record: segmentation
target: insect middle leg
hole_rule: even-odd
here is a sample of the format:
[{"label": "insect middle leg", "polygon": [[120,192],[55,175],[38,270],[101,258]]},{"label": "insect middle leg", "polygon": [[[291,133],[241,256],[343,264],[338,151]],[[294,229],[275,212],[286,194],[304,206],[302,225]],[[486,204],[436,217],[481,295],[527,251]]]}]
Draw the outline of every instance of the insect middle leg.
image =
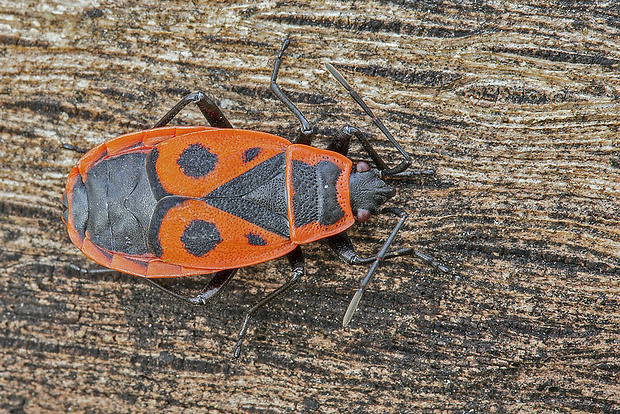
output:
[{"label": "insect middle leg", "polygon": [[273,94],[288,107],[288,108],[297,118],[301,124],[301,133],[296,140],[295,143],[310,145],[312,136],[314,132],[307,119],[301,112],[284,93],[276,83],[278,74],[282,61],[283,55],[290,43],[288,36],[284,41],[279,53],[274,62],[274,66],[270,83],[270,88]]},{"label": "insect middle leg", "polygon": [[286,291],[299,280],[299,278],[305,274],[305,267],[303,254],[300,247],[298,245],[293,251],[287,254],[292,270],[292,275],[285,283],[265,297],[254,304],[247,312],[238,336],[238,341],[234,351],[235,358],[237,358],[240,354],[242,343],[246,335],[250,318],[274,299]]}]

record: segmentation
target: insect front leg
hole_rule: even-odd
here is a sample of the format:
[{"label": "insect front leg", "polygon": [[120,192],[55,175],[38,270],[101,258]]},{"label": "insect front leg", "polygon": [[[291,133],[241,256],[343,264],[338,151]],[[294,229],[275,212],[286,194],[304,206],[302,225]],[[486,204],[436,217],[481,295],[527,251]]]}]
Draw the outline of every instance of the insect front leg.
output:
[{"label": "insect front leg", "polygon": [[396,225],[380,250],[375,257],[361,258],[355,252],[352,243],[346,234],[340,234],[329,238],[328,241],[333,249],[346,261],[352,264],[363,264],[372,263],[370,268],[362,281],[358,290],[351,301],[343,319],[343,326],[347,326],[350,322],[354,312],[357,308],[363,294],[366,288],[369,284],[377,269],[383,261],[392,257],[412,254],[417,256],[443,272],[449,272],[449,269],[443,266],[430,256],[420,253],[411,248],[406,248],[390,252],[388,250],[402,227],[407,217],[405,211],[401,209],[393,207],[383,208],[383,213],[393,214],[401,218]]},{"label": "insect front leg", "polygon": [[337,152],[345,156],[349,155],[348,154],[350,141],[353,135],[351,130],[356,128],[347,125],[340,130],[332,139],[326,149],[330,151]]},{"label": "insect front leg", "polygon": [[293,251],[287,254],[292,270],[292,275],[283,285],[265,297],[254,304],[247,312],[238,336],[238,341],[234,351],[234,357],[237,358],[240,354],[242,343],[246,335],[250,318],[274,299],[286,291],[299,280],[299,278],[305,274],[305,267],[303,254],[300,247],[298,245]]},{"label": "insect front leg", "polygon": [[371,117],[373,122],[390,142],[395,149],[402,155],[403,161],[395,167],[390,168],[382,161],[380,157],[362,133],[356,130],[351,133],[359,138],[367,152],[371,155],[381,173],[381,177],[393,176],[403,172],[408,169],[412,162],[410,156],[395,139],[391,133],[385,126],[381,119],[374,114],[361,97],[349,84],[332,64],[326,63],[326,68],[343,87],[348,91],[350,95],[369,117]]},{"label": "insect front leg", "polygon": [[[346,125],[337,133],[328,146],[327,149],[333,151],[338,152],[346,156],[348,152],[350,142],[353,137],[357,138],[366,152],[373,161],[379,170],[383,172],[382,175],[385,176],[389,168],[379,154],[374,148],[365,134],[358,129],[350,125]],[[415,170],[409,170],[389,175],[390,178],[408,178],[420,176],[430,176],[435,174],[435,169],[417,169]]]},{"label": "insect front leg", "polygon": [[210,126],[220,128],[232,128],[232,126],[218,106],[202,92],[195,92],[187,95],[162,117],[158,123],[153,128],[163,127],[170,123],[175,116],[188,104],[195,103],[203,114]]},{"label": "insect front leg", "polygon": [[[376,261],[376,256],[366,257],[361,257],[356,251],[349,236],[344,232],[327,238],[327,242],[331,249],[345,262],[351,264],[368,264]],[[382,260],[384,261],[392,258],[406,256],[415,256],[422,260],[437,270],[446,273],[451,270],[443,265],[438,261],[429,255],[409,247],[396,250],[386,253]]]},{"label": "insect front leg", "polygon": [[371,144],[366,136],[358,129],[349,125],[346,125],[339,131],[330,144],[327,149],[338,152],[346,156],[348,152],[349,143],[352,137],[356,137],[360,142],[365,150],[372,159],[379,170],[386,170],[388,167]]},{"label": "insect front leg", "polygon": [[[353,244],[349,236],[344,232],[333,236],[331,236],[326,239],[329,246],[343,261],[349,264],[368,264],[373,262],[377,259],[375,256],[367,257],[362,257],[356,252]],[[409,255],[417,255],[421,254],[412,248],[408,247],[389,252],[383,257],[383,261],[391,258]]]}]

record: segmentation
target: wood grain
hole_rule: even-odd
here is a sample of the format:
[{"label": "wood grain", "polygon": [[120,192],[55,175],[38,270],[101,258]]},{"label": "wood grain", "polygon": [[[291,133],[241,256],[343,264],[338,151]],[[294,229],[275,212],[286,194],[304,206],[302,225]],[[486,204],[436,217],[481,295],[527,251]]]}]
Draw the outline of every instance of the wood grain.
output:
[{"label": "wood grain", "polygon": [[[619,204],[620,8],[612,2],[529,1],[413,2],[399,0],[263,2],[225,1],[58,1],[0,0],[0,290],[2,297],[0,320],[0,410],[10,412],[407,412],[437,410],[487,412],[612,412],[620,410]],[[236,334],[247,306],[284,281],[289,271],[285,259],[242,270],[219,300],[205,308],[187,308],[133,277],[116,273],[85,276],[72,271],[67,265],[92,266],[69,241],[59,215],[65,176],[80,156],[61,148],[63,143],[88,148],[118,134],[149,127],[185,93],[200,89],[217,99],[235,127],[258,129],[294,139],[299,127],[294,117],[267,91],[273,59],[287,33],[293,41],[280,73],[280,84],[317,127],[320,147],[347,122],[375,135],[381,152],[393,156],[384,139],[325,71],[323,62],[336,64],[422,167],[436,167],[436,176],[398,183],[396,203],[411,213],[399,242],[432,254],[454,269],[444,275],[413,259],[396,260],[381,268],[350,328],[341,329],[340,322],[352,293],[366,269],[343,265],[319,243],[307,247],[308,275],[294,290],[255,317],[241,360],[231,359]],[[374,253],[395,221],[378,216],[350,233],[364,254]],[[197,110],[188,110],[177,121],[184,124],[203,123]],[[352,158],[364,157],[356,145]]]}]

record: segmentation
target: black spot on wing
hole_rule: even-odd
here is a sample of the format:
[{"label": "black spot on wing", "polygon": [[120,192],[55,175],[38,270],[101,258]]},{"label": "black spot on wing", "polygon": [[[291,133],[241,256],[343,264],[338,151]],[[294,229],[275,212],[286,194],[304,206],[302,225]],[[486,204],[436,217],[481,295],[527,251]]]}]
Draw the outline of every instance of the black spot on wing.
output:
[{"label": "black spot on wing", "polygon": [[259,155],[261,149],[258,147],[254,147],[248,149],[244,151],[242,158],[244,163],[247,163],[251,161]]},{"label": "black spot on wing", "polygon": [[245,235],[245,236],[248,240],[248,244],[255,246],[263,246],[267,245],[267,244],[266,240],[256,233],[251,232]]},{"label": "black spot on wing", "polygon": [[193,220],[185,229],[181,237],[181,241],[188,252],[197,257],[202,257],[217,246],[222,240],[219,232],[215,224],[204,220]]},{"label": "black spot on wing", "polygon": [[218,159],[216,154],[211,153],[205,146],[199,143],[195,143],[189,145],[181,154],[177,160],[177,163],[184,174],[189,177],[196,178],[200,178],[205,176],[209,173],[214,170]]}]

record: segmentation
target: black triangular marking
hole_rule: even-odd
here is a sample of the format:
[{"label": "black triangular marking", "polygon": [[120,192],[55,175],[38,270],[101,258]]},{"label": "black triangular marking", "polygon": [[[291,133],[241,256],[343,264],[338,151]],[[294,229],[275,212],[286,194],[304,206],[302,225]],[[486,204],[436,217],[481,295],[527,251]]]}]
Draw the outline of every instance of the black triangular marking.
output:
[{"label": "black triangular marking", "polygon": [[206,196],[205,201],[212,206],[242,219],[271,232],[287,238],[290,236],[286,206],[285,171],[286,154],[283,152],[259,164],[253,168],[228,182],[221,185]]}]

